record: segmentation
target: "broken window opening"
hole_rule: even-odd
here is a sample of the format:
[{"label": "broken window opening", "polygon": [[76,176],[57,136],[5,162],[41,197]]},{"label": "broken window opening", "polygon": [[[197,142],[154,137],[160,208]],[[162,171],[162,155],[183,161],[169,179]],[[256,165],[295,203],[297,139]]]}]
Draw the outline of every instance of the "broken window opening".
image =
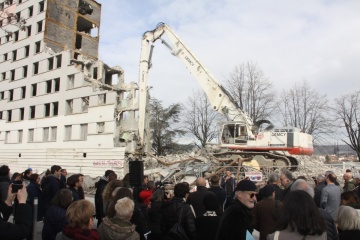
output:
[{"label": "broken window opening", "polygon": [[78,60],[78,57],[81,55],[79,53],[75,52],[74,55],[74,59]]},{"label": "broken window opening", "polygon": [[76,49],[81,51],[82,37],[82,35],[81,34],[77,34],[76,36],[76,40],[75,47]]},{"label": "broken window opening", "polygon": [[83,112],[87,112],[89,107],[89,97],[83,97],[82,100],[82,110]]},{"label": "broken window opening", "polygon": [[72,75],[68,75],[68,89],[70,89],[74,88],[74,79],[75,77],[73,73]]},{"label": "broken window opening", "polygon": [[97,26],[94,24],[93,23],[93,27],[90,31],[90,36],[94,38],[98,37],[99,30]]},{"label": "broken window opening", "polygon": [[45,7],[44,1],[40,1],[42,2],[39,2],[39,13],[44,11]]},{"label": "broken window opening", "polygon": [[104,133],[105,129],[105,122],[98,122],[97,125],[97,132],[100,133]]},{"label": "broken window opening", "polygon": [[35,117],[35,106],[30,106],[30,119],[34,119]]},{"label": "broken window opening", "polygon": [[32,89],[32,93],[31,96],[36,96],[37,94],[37,84],[33,84],[31,85]]},{"label": "broken window opening", "polygon": [[19,40],[19,31],[17,31],[15,32],[14,33],[15,36],[14,39],[15,42]]},{"label": "broken window opening", "polygon": [[93,69],[93,79],[97,79],[98,77],[98,69],[99,68],[95,67]]},{"label": "broken window opening", "polygon": [[15,79],[15,70],[12,70],[10,71],[11,75],[11,81],[14,81]]},{"label": "broken window opening", "polygon": [[59,92],[60,86],[60,78],[56,78],[55,80],[54,78],[54,83],[55,87],[54,91],[57,92]]},{"label": "broken window opening", "polygon": [[61,68],[62,55],[60,54],[61,55],[57,55],[56,58],[56,68]]},{"label": "broken window opening", "polygon": [[50,115],[50,103],[46,103],[48,104],[44,104],[45,108],[45,117],[49,117]]},{"label": "broken window opening", "polygon": [[58,102],[54,102],[53,104],[52,102],[53,108],[53,116],[57,116],[58,114]]},{"label": "broken window opening", "polygon": [[27,25],[26,31],[27,37],[30,37],[31,35],[31,25],[29,25],[28,27]]},{"label": "broken window opening", "polygon": [[12,61],[16,61],[17,59],[17,50],[13,50],[15,51],[12,51]]},{"label": "broken window opening", "polygon": [[48,58],[48,70],[52,70],[54,66],[54,60],[51,56],[51,58]]},{"label": "broken window opening", "polygon": [[41,48],[41,41],[39,41],[35,43],[35,53],[39,53]]},{"label": "broken window opening", "polygon": [[92,6],[88,3],[85,1],[80,1],[79,3],[78,12],[83,15],[89,14],[90,15],[92,14],[93,10]]},{"label": "broken window opening", "polygon": [[66,103],[66,113],[69,114],[73,113],[73,100],[67,100]]},{"label": "broken window opening", "polygon": [[30,6],[28,9],[28,16],[29,18],[33,16],[33,6]]},{"label": "broken window opening", "polygon": [[28,45],[26,46],[25,47],[25,52],[24,56],[27,57],[29,56],[29,45]]},{"label": "broken window opening", "polygon": [[24,120],[24,108],[20,108],[19,111],[20,109],[20,120]]},{"label": "broken window opening", "polygon": [[6,53],[2,56],[5,56],[3,57],[4,61],[7,61],[8,59],[8,53]]},{"label": "broken window opening", "polygon": [[51,93],[52,87],[52,82],[53,81],[49,80],[47,81],[46,82],[46,93]]},{"label": "broken window opening", "polygon": [[106,94],[102,94],[98,95],[99,97],[99,105],[107,104],[106,103]]},{"label": "broken window opening", "polygon": [[43,21],[39,21],[37,24],[37,31],[38,33],[42,32],[43,28]]},{"label": "broken window opening", "polygon": [[35,62],[34,64],[33,62],[33,71],[34,75],[38,74],[39,70],[39,62]]}]

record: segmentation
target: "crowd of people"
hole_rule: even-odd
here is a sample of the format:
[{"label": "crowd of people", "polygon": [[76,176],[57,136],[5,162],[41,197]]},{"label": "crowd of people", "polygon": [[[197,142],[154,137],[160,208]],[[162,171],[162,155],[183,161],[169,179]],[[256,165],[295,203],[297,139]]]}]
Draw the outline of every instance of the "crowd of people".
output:
[{"label": "crowd of people", "polygon": [[[121,181],[113,170],[107,170],[96,184],[95,204],[85,199],[85,195],[82,186],[84,179],[83,174],[73,174],[67,178],[67,171],[54,164],[40,180],[40,174],[32,173],[32,169],[27,169],[22,173],[14,173],[10,179],[10,168],[4,164],[0,169],[0,239],[33,239],[33,221],[43,221],[42,239],[47,240],[89,239],[150,240],[158,239],[162,240],[181,239],[197,240],[208,239],[254,239],[253,235],[254,229],[260,233],[260,240],[307,239],[360,239],[360,174],[348,171],[343,174],[344,183],[341,187],[334,172],[328,171],[311,179],[300,177],[294,179],[292,173],[286,170],[267,176],[267,184],[262,186],[248,179],[237,180],[229,169],[223,176],[214,175],[206,179],[201,177],[197,178],[193,187],[186,182],[181,182],[171,186],[165,186],[160,182],[153,182],[146,175],[141,186],[131,185],[128,173]],[[12,213],[14,217],[14,222],[7,221]]]}]

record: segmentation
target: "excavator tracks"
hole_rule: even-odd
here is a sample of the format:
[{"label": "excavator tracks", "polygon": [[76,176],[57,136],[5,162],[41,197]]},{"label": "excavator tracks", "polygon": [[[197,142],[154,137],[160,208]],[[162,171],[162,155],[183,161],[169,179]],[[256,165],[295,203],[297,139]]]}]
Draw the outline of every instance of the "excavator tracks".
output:
[{"label": "excavator tracks", "polygon": [[[253,158],[252,160],[256,160],[261,167],[280,168],[289,168],[290,171],[295,171],[297,170],[298,162],[296,158],[291,156],[282,155],[277,153],[270,152],[246,151],[226,151],[228,152],[213,153],[212,155],[218,158],[220,157],[223,158],[230,158],[235,155],[236,156],[240,156],[243,158]],[[251,160],[244,160],[244,162],[246,162],[251,161]]]}]

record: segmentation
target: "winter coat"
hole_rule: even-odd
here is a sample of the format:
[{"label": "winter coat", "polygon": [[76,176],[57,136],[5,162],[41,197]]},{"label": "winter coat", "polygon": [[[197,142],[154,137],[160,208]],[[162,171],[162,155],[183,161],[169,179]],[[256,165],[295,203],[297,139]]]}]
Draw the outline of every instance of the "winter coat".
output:
[{"label": "winter coat", "polygon": [[193,208],[195,212],[195,217],[199,217],[203,215],[206,211],[204,204],[204,200],[205,196],[212,194],[215,195],[214,193],[210,191],[204,186],[198,186],[196,191],[189,194],[187,201],[188,204],[192,205]]},{"label": "winter coat", "polygon": [[321,207],[320,205],[321,197],[321,193],[323,188],[327,186],[326,185],[325,181],[323,181],[319,183],[314,189],[315,196],[314,197],[315,202],[317,206],[317,207]]},{"label": "winter coat", "polygon": [[338,234],[335,222],[334,221],[330,214],[331,213],[326,212],[324,209],[318,208],[320,213],[323,217],[325,221],[327,237],[327,240],[338,240]]},{"label": "winter coat", "polygon": [[[223,210],[226,198],[226,193],[224,189],[223,189],[219,186],[211,186],[209,189],[209,191],[214,193],[216,195],[220,202],[222,210]],[[221,211],[221,215],[223,212],[224,211]]]},{"label": "winter coat", "polygon": [[50,175],[45,178],[43,178],[43,184],[42,182],[44,189],[43,187],[44,201],[44,207],[45,211],[50,207],[52,199],[54,198],[56,194],[60,189],[60,183],[59,179],[55,176],[54,175]]},{"label": "winter coat", "polygon": [[141,203],[148,205],[150,203],[150,199],[154,191],[155,190],[150,190],[144,189],[146,190],[142,190],[139,194],[139,196]]},{"label": "winter coat", "polygon": [[0,176],[0,201],[5,201],[7,197],[8,190],[10,182],[10,178],[7,176]]},{"label": "winter coat", "polygon": [[277,230],[277,227],[280,220],[280,212],[282,207],[282,203],[272,198],[265,198],[259,202],[255,204],[254,208],[252,209],[253,217],[252,215],[252,220],[254,228],[260,232],[260,240],[266,240],[267,235]]},{"label": "winter coat", "polygon": [[28,204],[33,207],[34,203],[34,199],[37,198],[38,200],[38,206],[37,217],[37,221],[42,221],[44,214],[44,208],[43,193],[39,185],[32,181],[31,180],[29,184],[26,188],[28,193],[27,204]]},{"label": "winter coat", "polygon": [[161,233],[160,226],[162,215],[161,208],[163,204],[163,202],[159,202],[151,201],[150,208],[148,209],[149,219],[149,224],[151,231],[152,235],[155,234],[159,234]]},{"label": "winter coat", "polygon": [[215,240],[217,231],[219,226],[221,217],[219,216],[200,216],[195,219],[195,222],[197,231],[197,235],[198,239]]},{"label": "winter coat", "polygon": [[13,208],[7,205],[3,201],[0,204],[0,211],[3,217],[0,216],[0,239],[12,240],[23,239],[27,237],[30,234],[32,225],[32,219],[31,206],[27,204],[19,204],[15,210],[14,214],[15,224],[8,222],[7,221],[13,210]]},{"label": "winter coat", "polygon": [[183,198],[177,197],[175,196],[169,201],[163,204],[162,208],[161,231],[164,237],[166,238],[169,231],[179,219],[182,208],[182,213],[181,224],[186,232],[188,237],[192,240],[196,239],[196,233],[195,218],[189,205],[186,204]]},{"label": "winter coat", "polygon": [[50,240],[54,240],[57,234],[62,231],[67,224],[66,211],[66,209],[64,209],[58,206],[52,205],[47,211],[44,218],[44,224],[42,232],[42,239]]},{"label": "winter coat", "polygon": [[346,231],[341,231],[339,234],[339,240],[341,240],[360,239],[360,230],[344,230]]},{"label": "winter coat", "polygon": [[55,239],[58,240],[99,240],[101,239],[97,231],[93,229],[89,229],[73,228],[69,226],[66,226],[63,231],[58,233]]},{"label": "winter coat", "polygon": [[349,191],[353,191],[355,187],[355,182],[353,178],[351,179],[350,179],[347,181],[345,181],[343,189],[344,192]]},{"label": "winter coat", "polygon": [[[284,193],[284,190],[280,188],[277,184],[273,184],[273,185],[275,188],[275,200],[277,200],[282,201]],[[257,196],[257,200],[259,203],[262,199],[263,201],[263,189],[262,187],[259,191],[259,194]]]},{"label": "winter coat", "polygon": [[[281,230],[277,240],[290,240],[288,239],[295,240],[303,240],[304,238],[305,237],[296,231],[291,231],[290,229]],[[306,235],[306,240],[326,240],[326,232],[325,232],[321,235]],[[268,235],[266,239],[269,240],[274,240],[274,238],[275,232],[273,233]]]},{"label": "winter coat", "polygon": [[248,230],[251,234],[253,232],[252,219],[252,214],[251,209],[248,208],[237,199],[235,199],[231,204],[225,211],[221,218],[219,228],[216,239],[221,240],[225,239],[228,240],[246,240],[246,233]]},{"label": "winter coat", "polygon": [[70,187],[69,189],[72,193],[73,201],[77,201],[80,200],[79,191],[73,187]]},{"label": "winter coat", "polygon": [[101,220],[104,216],[103,207],[103,203],[102,194],[108,182],[106,178],[104,177],[102,177],[96,184],[95,202],[96,213],[96,217],[101,223]]},{"label": "winter coat", "polygon": [[140,235],[135,231],[135,225],[134,225],[130,222],[116,217],[112,218],[105,217],[100,225],[97,229],[98,232],[102,240],[110,240],[114,239],[119,240],[138,240],[140,239]]}]

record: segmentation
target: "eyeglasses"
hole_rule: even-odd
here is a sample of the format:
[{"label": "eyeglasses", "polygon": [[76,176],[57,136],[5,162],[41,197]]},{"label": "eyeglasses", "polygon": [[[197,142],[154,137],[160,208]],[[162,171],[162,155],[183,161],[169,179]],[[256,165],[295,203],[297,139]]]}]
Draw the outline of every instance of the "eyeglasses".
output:
[{"label": "eyeglasses", "polygon": [[250,198],[252,198],[258,194],[256,193],[250,193],[246,192],[248,195],[249,193]]}]

